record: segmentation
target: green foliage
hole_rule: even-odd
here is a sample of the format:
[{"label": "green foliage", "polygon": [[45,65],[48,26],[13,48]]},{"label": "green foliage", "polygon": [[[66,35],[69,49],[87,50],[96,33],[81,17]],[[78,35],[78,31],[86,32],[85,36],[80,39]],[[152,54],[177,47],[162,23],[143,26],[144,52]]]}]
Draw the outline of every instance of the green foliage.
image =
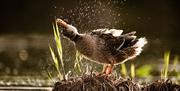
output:
[{"label": "green foliage", "polygon": [[179,56],[175,55],[173,66],[174,68],[172,69],[176,70],[177,64],[178,64]]},{"label": "green foliage", "polygon": [[139,77],[147,77],[151,75],[152,74],[150,74],[153,69],[151,65],[144,65],[142,66],[137,69],[136,70],[136,75]]},{"label": "green foliage", "polygon": [[64,64],[63,56],[62,47],[60,35],[57,23],[56,22],[55,27],[53,24],[54,36],[56,44],[56,47],[58,52],[58,56],[61,62],[62,70],[64,75],[65,75]]},{"label": "green foliage", "polygon": [[170,71],[168,75],[170,76],[174,76],[178,78],[180,77],[180,73],[178,72],[176,68],[177,68],[177,66],[179,58],[177,55],[175,55],[173,63],[173,70]]},{"label": "green foliage", "polygon": [[75,70],[76,69],[80,72],[82,72],[83,68],[82,70],[82,61],[83,57],[77,50],[76,52],[76,58],[74,66]]},{"label": "green foliage", "polygon": [[[63,52],[62,47],[60,34],[59,29],[57,23],[53,24],[53,29],[55,44],[56,48],[54,50],[51,45],[49,45],[49,49],[50,49],[51,56],[53,60],[54,65],[58,73],[58,76],[60,80],[64,80],[66,78],[64,77],[68,75],[71,73],[67,73],[66,75],[65,70],[65,69],[63,57]],[[76,52],[76,56],[74,57],[76,57],[74,66],[75,70],[75,74],[77,71],[80,73],[83,71],[82,68],[82,61],[80,61],[84,58],[83,57],[77,50]],[[50,78],[52,81],[52,77],[50,73],[51,72],[46,72],[48,73],[49,80]],[[54,53],[57,52],[57,55]],[[71,72],[70,70],[69,72]]]},{"label": "green foliage", "polygon": [[[57,57],[55,54],[55,52],[49,44],[49,47],[51,54],[54,64],[59,76],[60,80],[61,80],[65,79],[65,75],[64,64],[63,55],[61,41],[60,35],[57,23],[55,25],[53,24],[54,37],[56,45],[56,49],[58,53]],[[60,63],[59,65],[59,61],[60,59]]]},{"label": "green foliage", "polygon": [[123,77],[125,77],[123,78],[127,77],[127,71],[125,63],[123,63],[122,65],[121,63],[121,68],[120,72],[122,76]]},{"label": "green foliage", "polygon": [[133,63],[131,65],[131,78],[134,79],[135,77],[135,67]]},{"label": "green foliage", "polygon": [[48,79],[52,81],[53,81],[54,84],[55,82],[52,78],[52,76],[50,72],[48,71],[47,70],[48,75]]},{"label": "green foliage", "polygon": [[60,79],[62,80],[63,78],[63,76],[60,70],[60,68],[57,57],[56,58],[55,54],[50,45],[49,46],[50,50],[52,59],[53,59],[54,65],[58,73]]},{"label": "green foliage", "polygon": [[176,68],[177,68],[179,57],[178,55],[175,55],[173,66],[174,68],[173,67],[174,70],[172,71],[175,71],[175,76],[178,78],[180,78],[180,73],[178,72],[177,72]]},{"label": "green foliage", "polygon": [[170,51],[168,51],[164,53],[164,63],[163,68],[161,72],[161,79],[167,79],[168,73],[169,61],[170,55]]}]

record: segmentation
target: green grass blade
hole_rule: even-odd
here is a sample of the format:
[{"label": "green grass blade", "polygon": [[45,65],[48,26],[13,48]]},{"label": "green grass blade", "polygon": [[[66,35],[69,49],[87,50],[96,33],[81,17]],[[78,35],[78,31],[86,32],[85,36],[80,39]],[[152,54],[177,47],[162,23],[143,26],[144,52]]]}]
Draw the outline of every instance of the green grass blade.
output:
[{"label": "green grass blade", "polygon": [[[65,72],[63,56],[62,47],[60,35],[59,30],[57,23],[53,24],[55,23],[52,24],[53,30],[55,43],[56,45],[56,49],[58,54],[56,57],[55,53],[50,45],[49,46],[49,47],[53,61],[56,69],[58,73],[58,77],[59,76],[61,80],[64,79],[65,79]],[[59,63],[60,61],[60,65]],[[62,70],[62,74],[61,72]]]},{"label": "green grass blade", "polygon": [[131,78],[134,79],[135,77],[135,67],[133,63],[131,65]]},{"label": "green grass blade", "polygon": [[170,55],[170,51],[168,51],[164,53],[164,65],[162,70],[161,77],[163,79],[167,79],[168,73],[169,61]]},{"label": "green grass blade", "polygon": [[51,55],[53,59],[54,64],[57,71],[60,79],[62,80],[63,78],[61,71],[60,73],[60,68],[57,57],[56,57],[54,52],[50,45],[49,46],[49,50],[50,48]]},{"label": "green grass blade", "polygon": [[64,63],[63,56],[62,47],[60,35],[57,23],[55,23],[55,26],[53,23],[54,36],[56,44],[57,52],[58,52],[58,56],[60,60],[62,68],[62,73],[64,80],[65,78],[65,72]]},{"label": "green grass blade", "polygon": [[63,59],[62,56],[63,56],[62,53],[62,46],[60,40],[57,35],[57,33],[53,34],[55,35],[55,40],[58,53],[59,56],[61,61],[62,66],[64,67],[64,63],[62,59]]},{"label": "green grass blade", "polygon": [[49,50],[50,48],[51,55],[53,59],[53,61],[56,67],[59,68],[59,64],[54,52],[50,45],[49,46]]},{"label": "green grass blade", "polygon": [[120,72],[122,76],[123,77],[125,77],[123,78],[127,77],[127,71],[125,63],[123,63],[122,65],[121,63],[121,68]]},{"label": "green grass blade", "polygon": [[77,68],[79,72],[82,72],[82,65],[81,67],[82,63],[82,58],[83,58],[81,54],[77,51],[76,52],[76,58],[75,62],[76,60],[74,67],[75,68]]},{"label": "green grass blade", "polygon": [[170,52],[169,51],[165,53],[164,58],[165,64],[165,68],[164,73],[165,71],[164,75],[164,78],[167,78],[168,70],[169,64]]},{"label": "green grass blade", "polygon": [[55,83],[55,82],[52,77],[51,73],[47,70],[48,75],[48,79],[54,83]]},{"label": "green grass blade", "polygon": [[177,64],[178,64],[179,56],[177,55],[175,55],[173,66],[174,68],[172,69],[176,70]]},{"label": "green grass blade", "polygon": [[58,37],[60,39],[59,27],[58,26],[57,21],[55,24],[55,28],[57,29],[55,29]]}]

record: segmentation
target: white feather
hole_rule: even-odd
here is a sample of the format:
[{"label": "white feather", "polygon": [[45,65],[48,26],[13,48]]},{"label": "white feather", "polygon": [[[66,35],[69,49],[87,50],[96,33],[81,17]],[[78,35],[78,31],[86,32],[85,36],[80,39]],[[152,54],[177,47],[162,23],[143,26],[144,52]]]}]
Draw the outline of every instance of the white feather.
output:
[{"label": "white feather", "polygon": [[116,37],[121,35],[123,31],[124,30],[111,29],[97,29],[92,31],[97,32],[101,32],[105,34],[111,34]]},{"label": "white feather", "polygon": [[147,41],[146,38],[139,38],[138,41],[133,47],[135,47],[135,53],[136,51],[135,55],[132,56],[128,58],[121,63],[124,63],[126,61],[134,58],[141,53],[142,49],[142,48],[146,43],[147,45]]},{"label": "white feather", "polygon": [[147,45],[147,41],[146,38],[139,38],[137,43],[134,45],[132,46],[137,48],[134,50],[136,51],[136,55],[139,55],[141,53],[142,49],[142,48],[146,43]]},{"label": "white feather", "polygon": [[120,36],[122,34],[123,30],[110,29],[109,31],[110,31],[113,36]]}]

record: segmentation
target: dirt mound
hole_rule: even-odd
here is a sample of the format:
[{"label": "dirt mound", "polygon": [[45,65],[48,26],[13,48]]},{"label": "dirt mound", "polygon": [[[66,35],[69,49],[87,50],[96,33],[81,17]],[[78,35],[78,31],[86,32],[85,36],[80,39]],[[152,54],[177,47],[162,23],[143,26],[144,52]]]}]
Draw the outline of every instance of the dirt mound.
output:
[{"label": "dirt mound", "polygon": [[136,83],[129,79],[125,79],[119,78],[120,79],[115,79],[115,77],[111,75],[107,76],[108,75],[95,75],[91,74],[93,75],[84,75],[80,77],[70,78],[68,80],[64,80],[56,83],[54,87],[53,91],[180,91],[180,85],[174,84],[169,80],[163,81],[165,80],[160,80],[153,82],[150,84],[144,85],[140,85],[137,83]]}]

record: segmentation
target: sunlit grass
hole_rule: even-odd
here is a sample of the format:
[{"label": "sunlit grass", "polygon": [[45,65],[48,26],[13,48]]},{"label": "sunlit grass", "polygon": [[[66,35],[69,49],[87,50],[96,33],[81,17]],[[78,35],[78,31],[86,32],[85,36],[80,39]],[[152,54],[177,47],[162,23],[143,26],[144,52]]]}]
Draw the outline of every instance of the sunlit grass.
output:
[{"label": "sunlit grass", "polygon": [[173,67],[175,67],[173,69],[176,73],[176,77],[179,78],[180,78],[180,72],[177,72],[177,68],[176,70],[178,64],[179,56],[177,54],[174,59]]},{"label": "sunlit grass", "polygon": [[[56,69],[58,73],[59,78],[62,80],[63,78],[63,76],[60,70],[60,68],[57,57],[56,57],[54,52],[51,47],[52,46],[49,46],[52,58]],[[49,74],[49,73],[48,72],[48,74]]]},{"label": "sunlit grass", "polygon": [[131,65],[131,75],[130,75],[133,80],[135,77],[135,67],[133,63]]},{"label": "sunlit grass", "polygon": [[163,68],[161,72],[161,79],[167,79],[168,75],[168,70],[170,57],[170,51],[168,51],[164,53],[164,63]]},{"label": "sunlit grass", "polygon": [[82,65],[82,61],[83,57],[77,50],[76,53],[76,57],[75,55],[76,58],[74,66],[75,70],[76,69],[81,73],[83,70]]},{"label": "sunlit grass", "polygon": [[151,71],[153,70],[152,65],[148,65],[146,64],[136,69],[136,75],[139,77],[147,77],[151,76]]},{"label": "sunlit grass", "polygon": [[173,64],[173,68],[175,71],[178,63],[179,57],[178,55],[175,55]]},{"label": "sunlit grass", "polygon": [[48,79],[54,83],[56,82],[54,81],[52,76],[50,72],[48,71],[47,70],[48,75]]},{"label": "sunlit grass", "polygon": [[126,78],[127,76],[127,71],[125,63],[123,63],[122,65],[121,63],[121,68],[120,72],[122,76],[122,77]]},{"label": "sunlit grass", "polygon": [[[63,56],[62,47],[60,35],[57,23],[56,22],[54,26],[54,23],[53,26],[54,38],[56,46],[56,51],[57,49],[58,54],[56,57],[55,52],[49,44],[49,47],[51,54],[54,64],[59,76],[60,80],[65,79],[65,74],[64,63]],[[60,65],[59,63],[60,61]]]},{"label": "sunlit grass", "polygon": [[[53,60],[54,65],[58,73],[58,76],[60,80],[62,80],[66,79],[69,74],[68,72],[66,75],[65,68],[63,57],[63,52],[62,47],[60,34],[59,29],[57,23],[53,24],[53,29],[55,44],[56,48],[54,50],[51,45],[49,45],[49,49],[50,49],[51,56]],[[76,51],[75,62],[74,66],[75,72],[73,72],[73,73],[77,74],[77,70],[80,74],[81,73],[83,72],[82,64],[83,66],[81,59],[82,61],[83,57],[78,51]],[[52,77],[50,73],[48,71],[48,75],[49,79],[52,79]],[[57,55],[54,53],[57,52]],[[69,72],[71,72],[70,70]]]},{"label": "sunlit grass", "polygon": [[56,47],[58,52],[58,56],[60,60],[62,68],[62,69],[63,73],[62,71],[64,77],[65,73],[64,66],[63,54],[62,49],[62,47],[60,35],[59,29],[57,23],[55,23],[55,27],[53,24],[54,36],[56,44]]}]

